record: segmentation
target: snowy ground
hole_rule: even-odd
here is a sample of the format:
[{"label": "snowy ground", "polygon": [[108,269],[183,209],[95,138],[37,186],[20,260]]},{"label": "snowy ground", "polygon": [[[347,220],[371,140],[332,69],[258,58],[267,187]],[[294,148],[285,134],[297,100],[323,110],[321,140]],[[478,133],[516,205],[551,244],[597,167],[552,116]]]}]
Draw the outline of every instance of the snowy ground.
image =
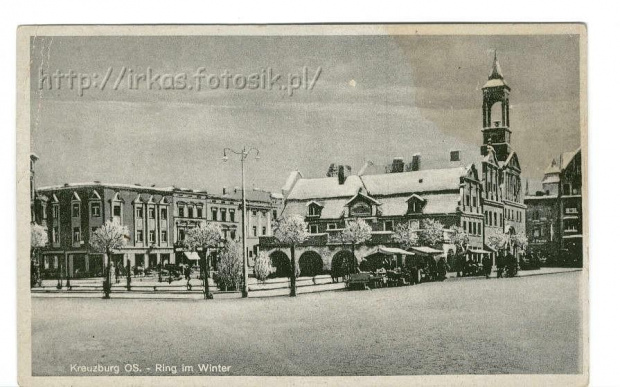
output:
[{"label": "snowy ground", "polygon": [[[176,300],[32,298],[32,361],[34,375],[89,375],[71,369],[72,365],[119,365],[120,375],[132,375],[124,370],[124,364],[138,364],[142,375],[273,375],[333,375],[571,373],[580,372],[582,346],[579,295],[581,272],[566,273],[507,279],[458,280],[368,291],[336,291],[301,295],[297,298],[275,297],[242,299]],[[199,371],[198,363],[230,366],[229,372]],[[194,370],[181,371],[182,364],[193,366]]]}]

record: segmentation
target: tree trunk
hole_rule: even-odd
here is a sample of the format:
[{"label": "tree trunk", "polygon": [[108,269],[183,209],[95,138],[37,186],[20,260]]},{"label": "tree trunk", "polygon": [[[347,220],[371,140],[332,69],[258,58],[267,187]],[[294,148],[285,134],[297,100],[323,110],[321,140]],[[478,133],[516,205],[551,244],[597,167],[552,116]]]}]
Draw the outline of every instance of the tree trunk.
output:
[{"label": "tree trunk", "polygon": [[131,260],[128,259],[127,262],[126,276],[127,284],[127,291],[130,291],[131,289]]},{"label": "tree trunk", "polygon": [[291,244],[291,266],[292,270],[291,275],[290,296],[293,297],[297,296],[296,295],[296,269],[295,250],[295,246]]},{"label": "tree trunk", "polygon": [[352,273],[357,273],[358,263],[355,254],[355,243],[352,243],[352,254],[353,258],[352,267]]},{"label": "tree trunk", "polygon": [[110,298],[111,286],[111,257],[110,250],[106,248],[106,255],[107,259],[106,266],[106,270],[104,284],[104,295],[103,299],[108,299]]},{"label": "tree trunk", "polygon": [[205,263],[205,299],[208,299],[210,291],[209,285],[210,269],[209,254],[209,250],[208,248],[204,250],[206,250]]}]

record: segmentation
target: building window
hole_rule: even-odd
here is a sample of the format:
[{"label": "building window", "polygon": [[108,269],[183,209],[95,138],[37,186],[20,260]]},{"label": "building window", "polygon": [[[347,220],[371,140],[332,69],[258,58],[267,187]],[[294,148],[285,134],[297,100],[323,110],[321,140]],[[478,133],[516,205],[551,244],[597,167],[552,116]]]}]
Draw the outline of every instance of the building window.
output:
[{"label": "building window", "polygon": [[494,226],[498,226],[497,217],[497,212],[493,212],[493,224]]},{"label": "building window", "polygon": [[95,203],[91,203],[91,216],[94,217],[100,217],[101,215],[101,207],[100,203],[96,202]]},{"label": "building window", "polygon": [[473,234],[472,224],[471,220],[469,223],[468,221],[468,226],[469,234]]},{"label": "building window", "polygon": [[53,243],[57,243],[58,241],[58,226],[54,226],[52,229],[52,241]]},{"label": "building window", "polygon": [[149,219],[155,219],[155,208],[153,207],[149,207],[148,209],[148,213]]},{"label": "building window", "polygon": [[499,218],[500,226],[502,226],[503,228],[504,224],[504,219],[502,214],[500,212],[499,216],[500,220]]},{"label": "building window", "polygon": [[226,221],[226,210],[227,209],[223,208],[220,211],[221,217],[221,221]]},{"label": "building window", "polygon": [[252,233],[255,238],[257,235],[257,228],[258,227],[254,226],[252,228]]},{"label": "building window", "polygon": [[197,207],[196,210],[197,214],[197,218],[202,218],[203,216],[203,211],[202,207]]},{"label": "building window", "polygon": [[266,235],[267,231],[267,228],[264,226],[263,225],[261,232],[262,230],[262,234],[263,236]]},{"label": "building window", "polygon": [[74,227],[73,230],[73,243],[79,243],[81,240],[81,231],[79,227]]},{"label": "building window", "polygon": [[277,219],[277,210],[272,210],[272,219],[275,220]]},{"label": "building window", "polygon": [[327,225],[327,229],[329,230],[333,230],[337,229],[337,227],[336,223],[330,223]]},{"label": "building window", "polygon": [[161,231],[161,241],[162,243],[166,243],[168,242],[167,237],[167,231]]},{"label": "building window", "polygon": [[252,210],[252,216],[256,216],[257,214],[257,210],[253,209],[255,210]]},{"label": "building window", "polygon": [[178,232],[178,238],[181,242],[182,241],[185,239],[185,230],[183,229],[179,229]]},{"label": "building window", "polygon": [[193,206],[189,206],[188,209],[188,216],[189,218],[193,218],[194,216],[194,208]]},{"label": "building window", "polygon": [[466,195],[466,206],[470,206],[470,195],[468,195],[470,194]]},{"label": "building window", "polygon": [[161,211],[161,220],[167,220],[167,210],[166,208],[162,208]]},{"label": "building window", "polygon": [[149,230],[149,243],[153,244],[154,242],[155,244],[155,230]]},{"label": "building window", "polygon": [[59,208],[58,204],[54,204],[52,207],[52,217],[56,219],[59,217]]},{"label": "building window", "polygon": [[566,213],[569,214],[578,214],[578,209],[574,207],[567,207],[565,210]]},{"label": "building window", "polygon": [[217,208],[213,207],[212,210],[212,220],[217,220]]},{"label": "building window", "polygon": [[143,218],[143,208],[141,206],[136,208],[136,218],[141,219]]},{"label": "building window", "polygon": [[394,227],[394,223],[393,220],[389,220],[384,222],[384,231],[393,231]]},{"label": "building window", "polygon": [[473,207],[477,207],[477,198],[478,197],[474,196],[472,198],[473,203],[472,205]]},{"label": "building window", "polygon": [[314,224],[313,224],[309,226],[309,230],[311,234],[317,234],[318,232],[318,225]]},{"label": "building window", "polygon": [[178,207],[178,211],[179,217],[185,217],[185,210],[184,206],[180,206],[180,204]]},{"label": "building window", "polygon": [[80,216],[80,207],[79,203],[76,203],[72,204],[72,217],[75,218],[79,218]]},{"label": "building window", "polygon": [[410,220],[409,223],[409,227],[413,230],[418,230],[420,228],[420,224],[419,220]]},{"label": "building window", "polygon": [[121,206],[119,205],[114,205],[113,210],[113,216],[121,217]]},{"label": "building window", "polygon": [[136,233],[136,242],[138,242],[142,243],[144,239],[143,238],[143,231],[141,230],[137,230]]},{"label": "building window", "polygon": [[236,232],[235,230],[231,230],[231,239],[234,240],[236,239]]},{"label": "building window", "polygon": [[230,221],[231,222],[235,222],[235,211],[236,210],[232,209],[230,211],[229,209]]},{"label": "building window", "polygon": [[311,204],[308,209],[308,216],[320,216],[321,210],[320,206],[319,206],[315,204]]}]

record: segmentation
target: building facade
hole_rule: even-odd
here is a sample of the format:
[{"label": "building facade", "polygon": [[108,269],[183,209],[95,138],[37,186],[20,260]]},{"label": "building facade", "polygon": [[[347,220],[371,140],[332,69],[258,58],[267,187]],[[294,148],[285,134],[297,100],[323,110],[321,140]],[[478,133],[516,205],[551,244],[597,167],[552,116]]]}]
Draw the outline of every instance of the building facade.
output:
[{"label": "building facade", "polygon": [[[33,215],[37,222],[47,228],[49,244],[42,252],[44,274],[56,277],[60,268],[62,275],[71,278],[101,276],[104,269],[104,258],[101,252],[93,251],[89,244],[91,234],[108,220],[127,226],[129,231],[125,247],[111,255],[114,264],[136,266],[146,268],[169,264],[194,264],[205,251],[191,252],[184,247],[184,240],[189,230],[209,222],[217,222],[221,227],[223,240],[239,240],[241,236],[241,192],[225,192],[221,195],[212,195],[203,190],[195,190],[173,187],[159,188],[125,184],[108,184],[93,182],[44,187],[30,193],[36,197],[32,201]],[[251,263],[258,250],[258,237],[272,234],[272,217],[276,216],[280,202],[266,191],[250,191],[247,200],[248,254]]]},{"label": "building facade", "polygon": [[527,205],[527,229],[530,251],[535,254],[539,253],[552,263],[567,264],[582,266],[583,262],[583,239],[582,178],[581,149],[571,152],[566,152],[561,155],[558,162],[554,159],[546,170],[542,183],[542,190],[526,197],[525,201]]},{"label": "building facade", "polygon": [[[489,247],[486,242],[495,233],[508,234],[507,243],[499,248],[516,256],[524,252],[513,236],[525,236],[525,206],[521,185],[521,170],[518,157],[511,145],[510,110],[509,95],[511,90],[505,81],[496,56],[490,74],[483,88],[481,157],[468,163],[460,160],[460,151],[449,151],[451,165],[460,163],[459,167],[422,170],[422,155],[415,153],[410,164],[405,165],[403,158],[395,158],[384,174],[368,175],[361,173],[352,176],[346,166],[330,167],[327,178],[305,179],[298,170],[291,173],[282,190],[284,201],[283,215],[301,214],[307,222],[311,238],[298,248],[299,266],[325,270],[330,270],[340,264],[343,256],[351,254],[350,249],[342,244],[340,234],[349,220],[360,217],[367,221],[372,228],[372,239],[358,248],[357,261],[379,248],[397,246],[392,237],[398,224],[407,224],[418,230],[423,219],[432,219],[441,223],[445,230],[443,249],[445,255],[456,247],[450,243],[449,230],[451,226],[461,226],[468,239],[467,254],[478,262],[486,253],[495,258],[499,249]],[[288,252],[273,238],[261,238],[261,249],[268,251],[276,268],[285,266],[289,261]]]},{"label": "building facade", "polygon": [[126,246],[112,255],[113,263],[125,266],[130,260],[132,266],[141,266],[146,267],[173,262],[172,219],[172,193],[170,189],[118,184],[104,184],[96,182],[80,184],[66,184],[62,186],[46,187],[38,189],[41,224],[47,227],[49,244],[43,251],[43,271],[54,272],[60,268],[64,276],[73,277],[99,276],[104,272],[104,253],[92,250],[89,243],[91,234],[108,220],[127,226],[129,233]]}]

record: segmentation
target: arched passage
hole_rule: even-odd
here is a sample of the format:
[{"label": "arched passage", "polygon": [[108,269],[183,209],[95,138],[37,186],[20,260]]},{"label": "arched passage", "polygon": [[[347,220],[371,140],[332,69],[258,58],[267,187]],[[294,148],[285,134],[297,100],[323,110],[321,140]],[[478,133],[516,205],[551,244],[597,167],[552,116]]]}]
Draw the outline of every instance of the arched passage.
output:
[{"label": "arched passage", "polygon": [[317,252],[313,251],[306,251],[300,256],[299,260],[300,276],[314,276],[323,273],[323,261],[321,257]]},{"label": "arched passage", "polygon": [[331,263],[331,271],[333,275],[340,277],[346,275],[350,273],[354,270],[354,257],[351,251],[347,250],[342,250],[337,253],[334,256]]},{"label": "arched passage", "polygon": [[278,250],[270,254],[271,263],[275,270],[269,277],[290,277],[291,270],[291,266],[289,257],[282,251]]}]

